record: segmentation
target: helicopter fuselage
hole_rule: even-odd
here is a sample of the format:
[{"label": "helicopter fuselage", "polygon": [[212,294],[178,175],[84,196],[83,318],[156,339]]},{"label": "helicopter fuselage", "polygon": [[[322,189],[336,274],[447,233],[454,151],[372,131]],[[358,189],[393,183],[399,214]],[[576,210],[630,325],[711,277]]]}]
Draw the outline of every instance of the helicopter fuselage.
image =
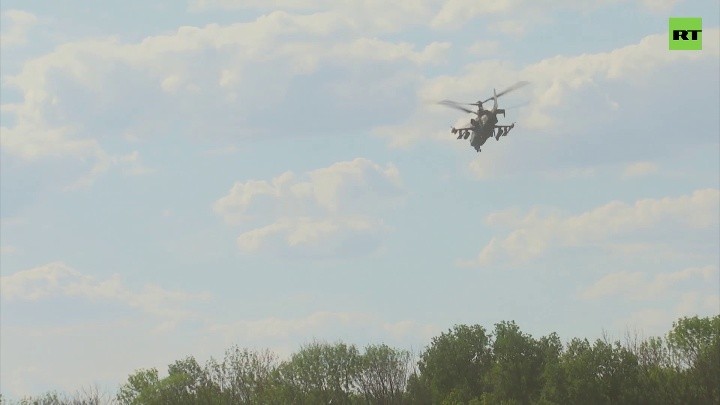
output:
[{"label": "helicopter fuselage", "polygon": [[[501,136],[505,136],[514,127],[515,123],[508,125],[498,125],[497,115],[501,114],[505,117],[505,110],[498,108],[498,97],[524,86],[529,82],[519,82],[503,91],[498,94],[493,88],[493,96],[484,101],[479,101],[475,103],[460,103],[450,100],[443,100],[438,103],[462,111],[475,114],[478,117],[471,120],[470,126],[463,128],[458,128],[452,127],[451,132],[458,135],[457,139],[466,139],[470,138],[470,143],[479,153],[481,145],[482,147],[490,137],[495,137],[498,141]],[[483,108],[483,103],[493,100],[493,108],[488,110]],[[465,107],[465,105],[472,105],[477,106],[477,111],[473,111]]]},{"label": "helicopter fuselage", "polygon": [[479,149],[489,138],[494,136],[494,128],[498,121],[496,112],[485,110],[478,114],[480,118],[471,120],[472,130],[470,137],[470,143],[475,149]]}]

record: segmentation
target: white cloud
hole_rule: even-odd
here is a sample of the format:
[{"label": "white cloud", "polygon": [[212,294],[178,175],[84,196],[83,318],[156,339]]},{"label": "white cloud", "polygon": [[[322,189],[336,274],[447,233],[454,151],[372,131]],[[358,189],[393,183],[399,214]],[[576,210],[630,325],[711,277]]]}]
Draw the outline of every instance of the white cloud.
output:
[{"label": "white cloud", "polygon": [[[204,27],[181,26],[175,33],[148,37],[137,43],[122,43],[110,37],[62,44],[49,54],[27,61],[20,72],[4,77],[8,86],[17,88],[24,97],[20,103],[2,105],[2,109],[14,117],[14,125],[2,127],[2,148],[10,154],[25,159],[64,157],[94,161],[89,178],[94,178],[128,154],[109,153],[103,141],[116,131],[137,138],[161,130],[178,131],[201,127],[207,134],[245,127],[248,133],[258,131],[248,120],[256,112],[282,101],[291,79],[315,72],[321,67],[353,68],[359,63],[412,63],[422,65],[443,62],[450,47],[448,42],[429,43],[417,49],[415,44],[380,40],[375,35],[405,24],[427,23],[448,13],[495,13],[506,13],[521,7],[520,3],[503,1],[479,8],[473,2],[455,1],[444,3],[403,1],[391,6],[379,1],[333,3],[331,10],[296,16],[285,11],[273,11],[252,21],[227,25],[210,24]],[[572,92],[592,84],[600,77],[636,79],[637,75],[664,63],[717,55],[714,36],[710,31],[705,52],[691,55],[663,52],[664,35],[650,36],[638,44],[607,53],[551,58],[520,69],[497,61],[467,66],[462,76],[430,78],[419,92],[422,99],[478,97],[468,91],[530,77],[534,83],[533,97],[537,101],[521,119],[524,128],[550,128],[555,122],[553,109]],[[376,132],[388,137],[393,145],[407,143],[427,134],[447,136],[447,128],[434,112],[421,108],[414,122],[400,126],[377,128]],[[328,6],[322,2],[291,2],[278,5],[299,9],[313,9]],[[201,2],[195,5],[206,7],[241,5],[237,2]],[[418,75],[405,75],[398,79],[403,83],[418,80]],[[136,102],[129,105],[124,94],[132,90]],[[364,12],[372,14],[374,19],[361,20]],[[502,20],[497,23],[517,25],[516,21]],[[332,83],[328,87],[342,89],[342,83]],[[225,125],[217,125],[219,115],[224,117]],[[117,126],[107,126],[107,121],[117,122]],[[488,172],[484,165],[478,171]],[[210,53],[212,58],[199,57]]]},{"label": "white cloud", "polygon": [[613,273],[603,277],[592,286],[585,290],[581,295],[582,298],[587,299],[593,299],[621,292],[626,293],[631,293],[635,287],[636,288],[646,282],[644,273],[640,272],[620,272],[616,273]]},{"label": "white cloud", "polygon": [[[256,116],[283,101],[290,83],[296,76],[311,74],[322,67],[357,70],[358,64],[386,64],[409,63],[419,65],[441,63],[451,44],[444,42],[429,43],[417,49],[415,44],[392,42],[365,36],[352,20],[336,14],[324,12],[307,15],[294,15],[281,11],[274,11],[253,21],[226,25],[211,24],[204,27],[183,26],[172,34],[151,36],[136,43],[123,43],[114,38],[102,38],[64,43],[48,54],[26,61],[19,72],[4,76],[5,85],[18,90],[22,96],[21,102],[3,104],[1,108],[12,119],[3,121],[0,136],[3,150],[12,156],[27,160],[62,158],[93,162],[89,173],[79,184],[87,184],[114,165],[137,161],[136,152],[110,153],[105,141],[115,136],[137,139],[159,132],[190,133],[195,127],[210,135],[231,132],[258,133],[258,127],[267,130]],[[381,85],[370,83],[370,88],[385,88],[389,79],[383,76]],[[409,77],[390,78],[407,86]],[[130,92],[134,102],[127,103]],[[345,35],[360,32],[364,35]]]},{"label": "white cloud", "polygon": [[206,300],[210,298],[207,294],[194,294],[177,291],[169,291],[154,285],[146,285],[141,291],[134,291],[125,285],[119,275],[115,275],[105,280],[99,280],[94,277],[84,274],[72,268],[61,262],[55,262],[0,277],[1,281],[0,285],[3,300],[12,301],[31,301],[46,300],[61,297],[69,297],[78,298],[94,301],[98,300],[119,302],[148,314],[154,315],[171,324],[190,317],[191,313],[178,307],[185,303],[200,300]]},{"label": "white cloud", "polygon": [[398,169],[391,164],[383,166],[363,158],[358,158],[351,161],[339,162],[327,167],[311,171],[300,177],[289,171],[269,181],[253,180],[235,183],[227,195],[215,202],[213,209],[229,223],[247,227],[249,223],[262,225],[242,232],[237,241],[240,249],[246,252],[268,251],[275,252],[284,250],[312,256],[337,253],[352,254],[345,249],[374,250],[375,237],[388,228],[375,216],[400,204],[402,196],[402,185]]},{"label": "white cloud", "polygon": [[[323,252],[339,252],[343,246],[360,236],[366,236],[377,237],[383,231],[389,229],[380,221],[375,221],[371,219],[359,217],[360,218],[338,218],[315,220],[308,218],[280,219],[270,225],[242,233],[237,240],[238,247],[245,252],[255,252],[261,249],[277,252],[285,247],[295,250],[301,250],[307,255],[312,256],[323,255]],[[376,246],[372,245],[366,248],[373,250]]]},{"label": "white cloud", "polygon": [[[708,29],[703,53],[681,54],[667,51],[667,33],[647,36],[637,43],[607,52],[569,56],[558,55],[521,67],[503,61],[491,60],[466,65],[459,75],[445,75],[425,80],[418,92],[418,97],[422,102],[410,120],[404,124],[380,127],[375,130],[378,135],[388,138],[390,143],[397,145],[407,144],[422,138],[436,137],[439,130],[449,137],[447,117],[451,114],[448,109],[435,105],[437,101],[449,98],[456,100],[477,100],[479,89],[488,89],[522,80],[531,80],[531,86],[517,92],[522,97],[531,99],[530,105],[516,113],[519,130],[530,131],[556,129],[560,121],[567,128],[569,117],[582,114],[572,110],[572,104],[576,102],[576,96],[583,91],[597,92],[593,98],[604,104],[607,114],[617,114],[617,103],[603,93],[601,84],[612,82],[642,83],[648,77],[648,73],[678,62],[702,61],[719,56],[718,29]],[[476,171],[489,174],[496,162],[491,159],[482,159],[476,163]]]},{"label": "white cloud", "polygon": [[[394,165],[389,164],[384,167],[367,159],[358,158],[351,161],[339,162],[328,167],[314,170],[307,173],[301,179],[291,172],[284,173],[270,181],[248,181],[235,183],[229,194],[216,202],[214,206],[215,210],[229,221],[245,217],[245,213],[259,205],[263,208],[272,208],[278,213],[308,212],[317,209],[327,213],[362,211],[377,204],[364,205],[373,201],[382,203],[384,199],[391,199],[399,195],[401,184],[399,172]],[[268,201],[258,201],[266,196]]]},{"label": "white cloud", "polygon": [[246,320],[227,323],[214,323],[206,328],[207,335],[218,336],[227,342],[239,341],[252,342],[268,342],[285,344],[289,341],[309,341],[313,339],[325,339],[334,341],[341,337],[345,342],[352,343],[358,341],[364,344],[379,339],[388,344],[399,342],[405,344],[409,341],[416,343],[424,343],[441,330],[434,325],[421,323],[409,320],[388,321],[378,316],[363,312],[317,311],[306,316],[293,318],[273,317],[256,320]]},{"label": "white cloud", "polygon": [[629,300],[649,300],[665,298],[671,290],[677,291],[683,283],[689,281],[701,285],[718,280],[720,273],[715,266],[709,265],[704,267],[694,268],[688,268],[675,272],[657,274],[651,277],[645,272],[619,272],[606,275],[581,292],[580,297],[587,300],[597,299],[619,295]]},{"label": "white cloud", "polygon": [[121,167],[124,174],[136,176],[152,173],[154,170],[146,166],[140,161],[139,152],[135,151],[127,155],[121,156],[110,156],[102,152],[96,157],[97,161],[90,171],[65,188],[67,190],[73,190],[91,186],[99,177],[113,167]]},{"label": "white cloud", "polygon": [[[64,44],[51,53],[27,62],[19,73],[6,78],[7,84],[20,90],[24,97],[23,103],[2,105],[4,110],[15,115],[16,126],[3,129],[3,148],[12,154],[27,159],[55,156],[92,157],[102,162],[109,158],[97,140],[98,134],[82,134],[85,125],[99,118],[92,115],[103,113],[89,105],[81,106],[58,90],[55,81],[59,77],[69,80],[82,91],[88,92],[99,107],[109,103],[113,106],[107,110],[113,114],[122,114],[128,111],[127,100],[121,97],[123,76],[114,75],[114,69],[123,68],[150,81],[155,80],[159,88],[171,94],[192,93],[198,88],[191,66],[194,53],[213,48],[226,49],[230,46],[238,46],[245,49],[238,53],[256,53],[276,35],[303,30],[315,31],[322,30],[322,16],[293,18],[284,13],[274,13],[253,23],[220,27],[212,24],[203,29],[192,27],[181,27],[176,34],[150,37],[137,44],[122,44],[112,39],[90,40]],[[77,117],[77,121],[51,119],[60,115]],[[73,110],[82,110],[84,114],[67,114]],[[137,93],[134,98],[139,101],[144,97]],[[228,50],[228,56],[235,53]],[[234,61],[228,61],[230,67]]]},{"label": "white cloud", "polygon": [[634,311],[628,316],[618,320],[615,326],[629,330],[643,330],[645,334],[658,336],[663,335],[671,328],[673,323],[682,317],[689,316],[713,316],[717,315],[720,304],[720,297],[716,294],[705,294],[695,291],[687,291],[682,293],[670,294],[672,295],[665,300],[670,302],[670,308],[647,307]]},{"label": "white cloud", "polygon": [[637,162],[631,164],[626,167],[623,173],[623,177],[627,178],[644,176],[650,174],[657,172],[658,168],[657,165],[651,162]]},{"label": "white cloud", "polygon": [[250,9],[262,11],[277,10],[289,10],[299,12],[327,13],[337,19],[345,21],[357,32],[376,34],[395,32],[410,24],[425,24],[432,18],[435,12],[437,0],[400,0],[392,2],[388,2],[381,0],[341,1],[311,0],[246,1],[240,0],[196,0],[191,3],[190,10],[199,11],[214,9]]},{"label": "white cloud", "polygon": [[720,309],[720,294],[710,294],[705,297],[703,304],[702,302],[702,304],[704,308],[708,311],[716,311],[719,307]]},{"label": "white cloud", "polygon": [[467,50],[471,54],[479,56],[486,56],[495,54],[500,48],[501,43],[497,41],[487,40],[478,40],[471,45]]},{"label": "white cloud", "polygon": [[7,10],[2,13],[3,24],[2,25],[3,29],[0,33],[0,46],[5,47],[9,47],[23,45],[27,43],[27,34],[30,29],[31,28],[38,23],[38,19],[35,15],[25,11],[19,10]]},{"label": "white cloud", "polygon": [[[264,11],[275,10],[287,10],[301,12],[317,12],[321,11],[352,19],[358,30],[376,32],[393,32],[398,31],[411,24],[417,24],[443,30],[460,29],[471,21],[486,17],[494,19],[509,17],[522,19],[517,21],[503,20],[501,26],[513,26],[511,31],[517,32],[518,28],[541,22],[550,22],[548,10],[566,9],[580,11],[591,11],[606,5],[611,5],[622,0],[574,1],[536,1],[500,0],[489,2],[481,2],[470,0],[403,0],[388,2],[380,0],[347,0],[339,1],[317,0],[276,0],[272,1],[242,0],[193,0],[190,4],[190,10],[197,11],[220,9],[235,10],[239,9]],[[677,0],[638,0],[639,5],[652,10],[665,9]]]},{"label": "white cloud", "polygon": [[491,15],[509,12],[513,7],[514,0],[501,0],[489,2],[482,2],[462,0],[447,0],[442,6],[431,22],[431,26],[437,28],[459,28],[469,21],[480,15],[491,14]]},{"label": "white cloud", "polygon": [[646,308],[635,311],[626,317],[616,321],[616,327],[627,330],[642,330],[644,334],[651,336],[656,335],[665,334],[670,328],[673,321],[677,320],[676,312],[655,308]]},{"label": "white cloud", "polygon": [[575,215],[564,215],[556,212],[544,214],[538,209],[534,209],[523,216],[510,212],[493,213],[487,216],[488,225],[511,228],[506,237],[493,237],[474,260],[457,262],[463,266],[483,266],[503,261],[522,262],[539,257],[549,249],[556,247],[568,247],[591,246],[605,248],[611,246],[614,238],[648,230],[660,226],[667,227],[676,227],[680,230],[707,229],[716,228],[720,220],[717,208],[720,203],[720,191],[716,189],[703,189],[686,196],[639,200],[632,204],[614,201],[587,212]]},{"label": "white cloud", "polygon": [[[148,171],[140,161],[139,153],[135,151],[126,155],[111,155],[104,149],[96,139],[80,138],[74,135],[79,130],[69,125],[61,126],[49,125],[44,117],[44,106],[56,104],[55,96],[51,97],[42,87],[37,87],[35,83],[31,83],[25,93],[25,102],[21,104],[5,104],[1,106],[3,110],[13,113],[16,119],[16,123],[13,127],[0,126],[0,145],[5,152],[28,161],[35,161],[39,159],[64,157],[79,160],[91,160],[93,163],[90,171],[68,188],[77,188],[91,185],[97,177],[115,166],[124,167],[129,174],[141,174]],[[44,81],[41,75],[39,82]]]},{"label": "white cloud", "polygon": [[579,292],[577,297],[585,301],[621,302],[624,307],[624,312],[630,314],[617,320],[614,326],[627,330],[642,330],[649,335],[665,334],[677,319],[684,316],[711,316],[717,313],[720,303],[720,298],[717,293],[720,271],[717,265],[708,265],[701,267],[688,267],[678,271],[662,272],[655,272],[651,270],[635,271],[620,271],[607,274]]},{"label": "white cloud", "polygon": [[438,63],[451,45],[449,42],[432,42],[418,52],[414,50],[414,45],[410,43],[393,43],[373,38],[361,38],[349,43],[344,43],[334,46],[330,51],[328,57],[331,59],[337,59],[351,63],[357,60],[370,61],[376,60],[383,61],[408,60],[419,64],[430,63]]},{"label": "white cloud", "polygon": [[18,252],[18,250],[15,246],[7,245],[3,245],[1,246],[0,247],[0,255],[10,255],[14,254]]},{"label": "white cloud", "polygon": [[666,12],[671,10],[677,4],[679,0],[640,0],[640,3],[646,8],[652,11],[659,12]]},{"label": "white cloud", "polygon": [[524,22],[516,20],[504,20],[491,24],[489,28],[493,31],[496,31],[503,34],[515,37],[521,37],[526,31],[526,26]]}]

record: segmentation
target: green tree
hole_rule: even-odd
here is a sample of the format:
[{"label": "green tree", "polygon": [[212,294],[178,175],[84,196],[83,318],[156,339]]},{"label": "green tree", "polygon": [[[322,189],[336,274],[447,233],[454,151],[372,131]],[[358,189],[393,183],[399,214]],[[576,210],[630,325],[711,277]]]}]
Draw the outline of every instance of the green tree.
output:
[{"label": "green tree", "polygon": [[225,352],[223,362],[219,363],[212,358],[206,366],[208,375],[221,392],[223,403],[232,404],[255,404],[266,403],[272,398],[275,388],[274,374],[278,365],[276,356],[270,350],[254,351],[233,346]]},{"label": "green tree", "polygon": [[517,325],[513,322],[502,322],[496,324],[493,336],[493,365],[488,381],[492,389],[494,401],[506,401],[511,403],[524,404],[535,403],[539,399],[542,387],[543,356],[544,352],[538,343],[530,335],[522,333]]},{"label": "green tree", "polygon": [[691,400],[703,403],[720,403],[720,314],[711,318],[683,317],[673,324],[672,330],[668,333],[667,340],[674,357],[682,372],[691,382]]},{"label": "green tree", "polygon": [[117,399],[121,404],[132,405],[141,405],[146,404],[151,405],[161,403],[159,389],[158,391],[159,377],[158,370],[154,368],[149,369],[142,369],[137,371],[129,376],[126,383],[121,386],[117,395]]},{"label": "green tree", "polygon": [[540,339],[538,345],[542,355],[541,390],[538,403],[543,404],[562,404],[567,403],[567,380],[564,375],[560,360],[563,353],[563,345],[557,333],[553,333]]},{"label": "green tree", "polygon": [[399,404],[403,403],[403,396],[405,392],[411,370],[410,360],[411,356],[409,352],[395,349],[383,344],[381,345],[373,345],[366,347],[364,354],[360,358],[357,376],[357,386],[361,394],[368,403],[382,405]]},{"label": "green tree", "polygon": [[[565,347],[555,333],[537,340],[521,331],[514,322],[499,322],[490,336],[480,325],[459,325],[433,338],[414,368],[409,353],[382,344],[367,346],[361,355],[353,345],[314,342],[304,346],[286,361],[280,363],[270,351],[251,351],[234,347],[226,351],[222,364],[211,358],[203,367],[191,356],[168,365],[168,377],[160,378],[156,369],[141,369],[131,374],[115,396],[119,403],[129,405],[153,405],[181,403],[204,404],[358,404],[362,403],[381,404],[505,405],[586,403],[593,404],[720,404],[720,315],[708,318],[692,317],[680,318],[664,338],[636,339],[625,344],[603,340],[572,339]],[[53,392],[20,400],[20,404],[55,405],[93,405],[106,402],[96,389],[69,396]]]},{"label": "green tree", "polygon": [[217,404],[220,400],[220,389],[211,381],[205,369],[200,366],[192,356],[185,359],[177,361],[168,367],[169,376],[160,379],[156,368],[140,370],[130,376],[127,382],[120,388],[117,398],[121,404],[134,405],[149,405],[175,403]]},{"label": "green tree", "polygon": [[194,357],[190,356],[183,360],[176,361],[168,367],[169,376],[160,381],[160,388],[164,398],[170,398],[179,403],[212,404],[217,404],[221,397],[220,388],[211,378],[207,368],[200,366]]},{"label": "green tree", "polygon": [[637,389],[639,381],[639,368],[637,359],[633,353],[621,346],[619,342],[612,344],[598,339],[593,346],[587,340],[573,339],[561,359],[567,388],[567,400],[572,403],[612,404],[617,403],[638,403],[641,394]]},{"label": "green tree", "polygon": [[413,372],[408,379],[405,397],[406,403],[417,405],[431,405],[432,403],[430,389],[423,376],[417,372]]},{"label": "green tree", "polygon": [[324,403],[343,404],[350,404],[357,391],[355,383],[359,366],[359,353],[355,346],[342,343],[330,344],[315,342],[302,347],[298,352],[293,354],[290,360],[281,364],[278,374],[279,385],[281,383],[281,398],[292,398],[294,402],[311,404]]},{"label": "green tree", "polygon": [[467,402],[474,398],[479,398],[483,393],[490,390],[485,380],[492,367],[492,349],[489,343],[489,338],[484,328],[479,325],[457,325],[452,329],[432,339],[432,343],[422,354],[418,365],[421,376],[420,380],[429,392],[432,403],[441,403],[452,395],[453,401]]}]

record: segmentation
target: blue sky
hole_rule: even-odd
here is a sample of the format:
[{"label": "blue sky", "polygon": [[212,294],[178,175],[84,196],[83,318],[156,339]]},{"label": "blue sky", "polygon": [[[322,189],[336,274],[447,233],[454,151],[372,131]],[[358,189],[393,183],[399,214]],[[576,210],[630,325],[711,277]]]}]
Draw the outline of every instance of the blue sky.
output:
[{"label": "blue sky", "polygon": [[[219,357],[228,346],[268,347],[285,356],[313,338],[361,344],[383,342],[416,351],[454,323],[492,324],[512,319],[536,337],[555,331],[563,337],[623,336],[627,329],[662,335],[680,315],[716,315],[720,308],[718,112],[720,108],[718,5],[712,2],[660,0],[534,1],[341,1],[308,0],[288,1],[192,0],[186,3],[131,1],[103,6],[78,2],[4,1],[2,6],[1,295],[1,391],[14,397],[51,389],[74,390],[94,383],[113,391],[136,368],[159,367],[188,355]],[[516,129],[499,141],[489,140],[480,154],[448,131],[470,117],[433,104],[443,98],[471,102],[522,79],[532,84],[501,99]],[[667,51],[667,19],[671,16],[703,16],[703,51]]]}]

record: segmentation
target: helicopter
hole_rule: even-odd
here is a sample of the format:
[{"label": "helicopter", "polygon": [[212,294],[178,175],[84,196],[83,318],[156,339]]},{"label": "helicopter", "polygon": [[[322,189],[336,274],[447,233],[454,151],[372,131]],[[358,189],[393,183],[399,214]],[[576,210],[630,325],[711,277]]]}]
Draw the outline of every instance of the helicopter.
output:
[{"label": "helicopter", "polygon": [[[482,145],[491,137],[495,137],[498,142],[501,136],[505,136],[514,128],[515,123],[508,125],[497,125],[498,121],[497,115],[502,114],[505,118],[505,109],[499,109],[497,99],[499,97],[526,85],[530,83],[526,81],[521,81],[498,93],[493,88],[493,96],[483,101],[478,101],[475,103],[460,103],[449,100],[440,101],[439,104],[477,115],[477,119],[471,119],[470,126],[463,128],[451,128],[452,134],[459,134],[457,139],[466,139],[470,138],[470,143],[479,154]],[[488,110],[483,107],[483,103],[486,103],[492,99],[494,103],[492,109]],[[464,105],[477,106],[477,111],[473,111],[463,106]]]}]

